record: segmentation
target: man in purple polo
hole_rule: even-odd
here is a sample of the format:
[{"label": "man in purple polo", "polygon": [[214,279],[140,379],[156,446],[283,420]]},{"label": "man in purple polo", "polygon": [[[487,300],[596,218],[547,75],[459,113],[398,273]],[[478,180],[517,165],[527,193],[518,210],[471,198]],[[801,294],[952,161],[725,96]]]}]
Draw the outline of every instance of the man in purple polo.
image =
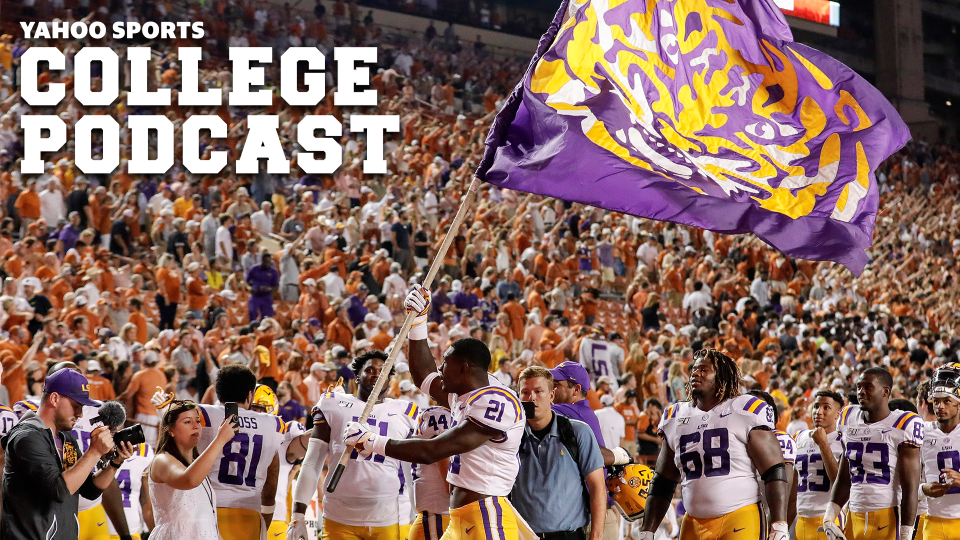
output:
[{"label": "man in purple polo", "polygon": [[263,252],[261,256],[261,264],[253,266],[247,271],[246,280],[251,288],[251,294],[248,304],[249,319],[251,322],[259,320],[264,317],[270,317],[274,315],[273,302],[273,296],[279,289],[279,272],[272,265],[272,259],[269,253]]},{"label": "man in purple polo", "polygon": [[620,465],[630,463],[631,459],[629,452],[622,448],[614,446],[608,448],[603,439],[598,419],[594,411],[590,407],[586,398],[587,392],[590,387],[590,378],[585,368],[577,362],[565,361],[550,371],[554,378],[555,388],[554,403],[551,408],[557,413],[586,423],[594,433],[604,459],[604,465]]},{"label": "man in purple polo", "polygon": [[365,304],[365,300],[370,291],[365,283],[359,283],[356,288],[356,292],[345,301],[348,303],[347,313],[351,323],[355,328],[359,327],[363,322],[368,310]]}]

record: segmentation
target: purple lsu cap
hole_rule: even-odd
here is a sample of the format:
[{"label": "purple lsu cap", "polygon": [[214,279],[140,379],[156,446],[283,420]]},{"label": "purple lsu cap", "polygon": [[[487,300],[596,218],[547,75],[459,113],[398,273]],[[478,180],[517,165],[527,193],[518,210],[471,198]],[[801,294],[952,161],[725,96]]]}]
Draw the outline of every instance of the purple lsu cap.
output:
[{"label": "purple lsu cap", "polygon": [[308,320],[308,324],[314,326],[321,326],[320,320],[317,318],[311,318]]},{"label": "purple lsu cap", "polygon": [[573,384],[579,384],[584,391],[590,389],[590,379],[588,374],[584,367],[578,363],[569,361],[565,361],[558,365],[556,368],[549,370],[553,376],[555,381],[565,380]]},{"label": "purple lsu cap", "polygon": [[89,381],[81,374],[71,369],[64,368],[47,377],[45,382],[44,393],[56,393],[69,398],[78,403],[85,406],[99,407],[103,404],[89,398]]}]

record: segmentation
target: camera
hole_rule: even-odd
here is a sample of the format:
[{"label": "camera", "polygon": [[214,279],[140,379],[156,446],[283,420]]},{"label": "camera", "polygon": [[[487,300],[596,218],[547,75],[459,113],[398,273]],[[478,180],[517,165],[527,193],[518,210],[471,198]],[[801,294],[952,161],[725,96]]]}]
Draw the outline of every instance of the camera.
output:
[{"label": "camera", "polygon": [[145,438],[141,424],[135,424],[131,426],[118,431],[112,436],[116,445],[118,445],[124,442],[128,442],[133,445],[145,443]]},{"label": "camera", "polygon": [[[136,445],[145,443],[145,438],[141,424],[135,424],[127,428],[120,430],[113,434],[113,438],[114,442],[117,447],[124,442],[128,442],[132,445]],[[107,462],[115,460],[119,454],[117,449],[106,454],[101,458],[100,465],[101,468],[105,467]]]}]

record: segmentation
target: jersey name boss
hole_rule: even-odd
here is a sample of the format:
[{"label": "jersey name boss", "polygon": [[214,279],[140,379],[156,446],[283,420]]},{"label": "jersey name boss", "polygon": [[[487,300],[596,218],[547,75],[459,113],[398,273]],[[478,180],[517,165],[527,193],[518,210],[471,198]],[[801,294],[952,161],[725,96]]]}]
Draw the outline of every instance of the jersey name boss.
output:
[{"label": "jersey name boss", "polygon": [[924,440],[924,427],[921,418],[914,413],[894,410],[884,419],[873,423],[865,423],[862,409],[856,405],[849,405],[841,411],[837,428],[841,435],[845,456],[849,462],[850,488],[849,507],[851,512],[864,513],[894,507],[899,504],[899,476],[897,470],[899,446],[903,444],[921,447]]},{"label": "jersey name boss", "polygon": [[751,431],[755,429],[774,430],[773,411],[763,400],[750,396],[739,396],[721,403],[709,411],[701,411],[691,402],[678,402],[665,409],[658,431],[675,454],[674,461],[682,476],[682,495],[685,508],[692,517],[700,519],[719,517],[760,501],[760,492],[753,463],[747,452],[747,445]]},{"label": "jersey name boss", "polygon": [[525,424],[525,417],[517,396],[507,388],[497,385],[490,385],[460,396],[453,394],[448,395],[454,425],[469,421],[499,432],[502,436],[497,439],[491,439],[475,449],[465,453],[451,456],[447,479],[449,484],[490,496],[507,496],[512,489],[519,470],[518,452]]},{"label": "jersey name boss", "polygon": [[[937,422],[928,422],[925,426],[924,440],[921,449],[921,460],[924,465],[925,482],[939,482],[941,469],[951,469],[960,471],[960,429],[955,428],[949,435],[941,431]],[[960,519],[960,488],[952,487],[941,497],[927,497],[928,509],[928,514],[933,517],[949,519]]]},{"label": "jersey name boss", "polygon": [[[823,462],[823,456],[819,447],[812,437],[813,430],[801,430],[796,437],[796,456],[794,465],[798,475],[797,502],[797,514],[806,518],[817,518],[823,516],[830,501],[830,493],[832,485]],[[827,435],[831,452],[838,462],[843,450],[840,439],[840,433],[836,431]]]},{"label": "jersey name boss", "polygon": [[[375,453],[363,458],[355,450],[351,456],[353,463],[346,467],[340,482],[340,486],[363,486],[362,490],[346,490],[341,488],[333,494],[323,491],[323,516],[337,523],[352,526],[384,527],[399,523],[398,495],[400,491],[399,460]],[[351,394],[328,392],[322,396],[313,410],[314,423],[325,423],[329,425],[331,435],[329,456],[337,457],[345,450],[342,434],[347,423],[358,420],[366,403]],[[367,421],[378,435],[394,439],[407,439],[416,431],[419,408],[413,402],[398,400],[386,399],[381,403],[376,404]],[[326,482],[333,476],[328,475]]]}]

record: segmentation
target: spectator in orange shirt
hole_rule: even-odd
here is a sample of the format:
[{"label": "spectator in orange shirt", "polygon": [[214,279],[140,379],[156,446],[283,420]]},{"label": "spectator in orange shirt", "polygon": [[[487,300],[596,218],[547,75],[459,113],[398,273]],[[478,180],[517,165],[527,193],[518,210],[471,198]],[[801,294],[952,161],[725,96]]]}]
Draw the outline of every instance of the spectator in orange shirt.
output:
[{"label": "spectator in orange shirt", "polygon": [[102,401],[111,401],[117,399],[112,385],[110,381],[100,375],[101,370],[101,366],[98,360],[91,359],[86,362],[85,376],[89,382],[89,391],[91,399]]},{"label": "spectator in orange shirt", "polygon": [[178,305],[180,301],[181,291],[181,279],[173,255],[165,252],[160,258],[157,265],[156,280],[158,285],[156,299],[160,317],[159,326],[161,330],[174,328]]},{"label": "spectator in orange shirt", "polygon": [[41,217],[39,195],[36,190],[36,180],[32,178],[27,181],[26,190],[20,193],[14,205],[19,213],[21,221],[21,238],[25,238],[28,234],[28,227]]},{"label": "spectator in orange shirt", "polygon": [[523,338],[526,315],[526,310],[517,302],[514,293],[508,293],[507,297],[507,301],[502,307],[500,311],[508,315],[509,321],[509,325],[511,329],[514,348],[518,346],[518,342],[522,342]]},{"label": "spectator in orange shirt", "polygon": [[201,277],[201,268],[199,262],[191,262],[187,267],[186,295],[187,297],[188,310],[194,313],[198,318],[202,318],[203,310],[207,306],[208,296],[206,293],[208,289],[205,285]]},{"label": "spectator in orange shirt", "polygon": [[675,257],[671,264],[671,268],[663,275],[663,286],[667,296],[668,305],[672,307],[681,307],[684,293],[684,274],[681,263],[682,261],[679,257]]},{"label": "spectator in orange shirt", "polygon": [[640,412],[636,402],[638,395],[636,390],[628,389],[624,395],[624,401],[617,403],[614,408],[622,415],[625,421],[625,434],[620,446],[628,450],[632,456],[637,456],[637,428]]}]

